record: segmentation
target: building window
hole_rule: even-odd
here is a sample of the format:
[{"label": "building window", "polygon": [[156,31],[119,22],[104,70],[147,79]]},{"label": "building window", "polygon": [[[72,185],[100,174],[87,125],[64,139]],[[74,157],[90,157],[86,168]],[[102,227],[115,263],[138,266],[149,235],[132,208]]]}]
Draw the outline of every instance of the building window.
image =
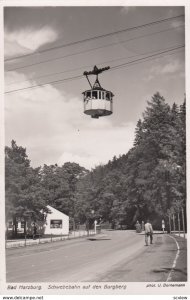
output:
[{"label": "building window", "polygon": [[62,228],[62,220],[50,220],[50,228]]}]

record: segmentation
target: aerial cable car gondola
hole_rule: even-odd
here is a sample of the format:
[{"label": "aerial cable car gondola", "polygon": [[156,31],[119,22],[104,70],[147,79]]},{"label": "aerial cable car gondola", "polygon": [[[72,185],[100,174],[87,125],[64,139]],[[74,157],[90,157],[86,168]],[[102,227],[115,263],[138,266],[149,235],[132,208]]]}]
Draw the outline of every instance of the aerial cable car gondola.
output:
[{"label": "aerial cable car gondola", "polygon": [[[105,71],[111,68],[109,67],[110,66],[103,68],[100,69],[96,67],[95,65],[93,70],[88,72],[86,70],[83,74],[87,79],[91,88],[91,89],[87,90],[82,93],[84,96],[84,113],[91,116],[93,118],[99,118],[99,117],[111,115],[113,111],[113,105],[112,101],[114,94],[110,91],[106,90],[102,88],[98,79],[98,75],[104,71]],[[96,79],[94,85],[92,86],[90,81],[88,77],[88,75],[96,75]]]}]

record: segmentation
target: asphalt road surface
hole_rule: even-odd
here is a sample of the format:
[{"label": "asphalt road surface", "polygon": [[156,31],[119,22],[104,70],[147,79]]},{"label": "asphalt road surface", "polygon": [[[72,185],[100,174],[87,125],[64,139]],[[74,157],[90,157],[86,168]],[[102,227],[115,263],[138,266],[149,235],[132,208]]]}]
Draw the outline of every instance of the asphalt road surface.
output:
[{"label": "asphalt road surface", "polygon": [[107,231],[103,234],[99,235],[95,238],[91,237],[90,239],[84,238],[74,240],[57,242],[14,249],[7,249],[6,262],[6,269],[7,282],[81,282],[85,281],[90,282],[142,282],[187,281],[187,263],[186,240],[182,238],[173,238],[166,234],[154,234],[153,245],[145,246],[144,235],[137,234],[133,231]]}]

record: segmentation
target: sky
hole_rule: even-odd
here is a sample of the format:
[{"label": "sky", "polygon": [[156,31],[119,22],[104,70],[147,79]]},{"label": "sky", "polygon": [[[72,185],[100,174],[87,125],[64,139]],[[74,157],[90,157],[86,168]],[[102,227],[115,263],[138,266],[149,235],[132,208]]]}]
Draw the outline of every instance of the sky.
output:
[{"label": "sky", "polygon": [[[68,161],[77,163],[89,169],[101,164],[105,164],[115,156],[125,154],[133,145],[136,124],[142,115],[153,95],[158,91],[171,106],[175,102],[179,105],[183,103],[185,91],[185,47],[144,61],[137,61],[132,64],[119,67],[119,65],[180,46],[185,45],[184,26],[184,18],[182,17],[133,30],[88,40],[90,38],[184,14],[184,7],[155,7],[122,6],[88,7],[28,7],[4,7],[4,43],[5,65],[5,143],[9,147],[12,139],[16,141],[18,145],[24,147],[33,167],[54,164],[61,165]],[[82,75],[84,71],[92,70],[94,65],[101,67],[110,66],[110,70],[100,75],[101,86],[112,91],[114,95],[113,112],[111,116],[93,119],[83,113],[83,105],[82,92],[90,88],[84,76],[78,79],[59,82],[55,84],[50,82]],[[41,85],[36,88],[28,89],[31,85]],[[89,41],[75,43],[85,39]],[[63,46],[74,43],[73,45]]]}]

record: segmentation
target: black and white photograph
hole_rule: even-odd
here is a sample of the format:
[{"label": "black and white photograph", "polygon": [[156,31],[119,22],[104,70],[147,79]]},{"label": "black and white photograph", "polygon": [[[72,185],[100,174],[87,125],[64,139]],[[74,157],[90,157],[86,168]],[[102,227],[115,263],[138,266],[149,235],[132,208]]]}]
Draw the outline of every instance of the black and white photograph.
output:
[{"label": "black and white photograph", "polygon": [[189,273],[187,264],[188,236],[187,187],[186,110],[187,86],[186,71],[186,8],[182,1],[174,5],[145,5],[140,6],[116,5],[82,5],[46,4],[42,1],[36,5],[23,0],[14,5],[13,1],[4,1],[3,9],[4,63],[3,69],[4,81],[3,125],[4,131],[3,153],[4,187],[2,236],[5,258],[3,279],[6,293],[45,294],[44,291],[57,294],[76,293],[118,294],[139,293],[141,289],[147,293],[168,294],[167,289],[181,295],[187,294]]}]

